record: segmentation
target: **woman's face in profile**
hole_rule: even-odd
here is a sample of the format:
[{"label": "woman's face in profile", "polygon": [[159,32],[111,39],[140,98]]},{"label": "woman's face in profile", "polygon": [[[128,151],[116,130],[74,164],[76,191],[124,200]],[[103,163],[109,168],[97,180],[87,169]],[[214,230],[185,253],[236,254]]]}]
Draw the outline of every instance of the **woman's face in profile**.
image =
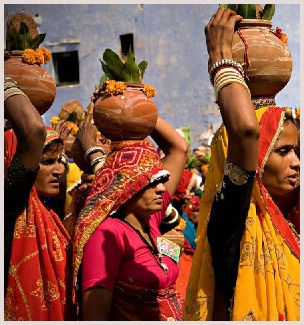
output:
[{"label": "woman's face in profile", "polygon": [[273,198],[274,197],[287,194],[299,186],[300,179],[299,175],[300,167],[300,161],[297,154],[297,150],[299,145],[298,132],[296,127],[292,122],[287,120],[281,133],[276,141],[274,149],[271,153],[267,161],[262,178],[262,181],[265,187]]}]

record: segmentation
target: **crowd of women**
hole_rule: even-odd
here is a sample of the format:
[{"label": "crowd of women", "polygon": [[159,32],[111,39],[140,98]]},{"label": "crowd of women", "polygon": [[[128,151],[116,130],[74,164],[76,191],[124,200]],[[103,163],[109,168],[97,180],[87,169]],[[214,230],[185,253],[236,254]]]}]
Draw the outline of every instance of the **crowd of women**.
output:
[{"label": "crowd of women", "polygon": [[[184,180],[189,186],[189,173],[185,170],[189,149],[187,142],[176,129],[159,116],[149,139],[139,140],[112,141],[107,155],[96,143],[96,127],[92,121],[92,112],[88,111],[80,124],[75,140],[84,153],[84,159],[92,171],[81,174],[81,181],[74,190],[68,216],[62,221],[47,198],[59,196],[61,183],[69,171],[69,162],[64,152],[66,135],[71,131],[64,122],[54,128],[46,127],[40,115],[16,82],[8,77],[4,81],[4,117],[11,123],[4,135],[4,160],[5,182],[4,201],[5,259],[4,263],[5,293],[4,320],[64,321],[75,320],[140,320],[144,321],[171,320],[181,321],[238,320],[300,320],[300,255],[299,200],[300,165],[299,154],[299,131],[289,109],[272,105],[255,109],[250,96],[250,91],[243,77],[242,66],[233,61],[231,45],[236,23],[243,18],[231,10],[219,7],[205,28],[207,50],[209,55],[208,70],[217,94],[217,100],[223,123],[212,138],[210,167],[207,173],[203,192],[189,197],[180,194]],[[181,219],[189,226],[183,228],[186,246],[182,248],[163,234],[178,225]],[[181,266],[188,257],[192,269]],[[158,146],[164,154],[160,158]]]}]

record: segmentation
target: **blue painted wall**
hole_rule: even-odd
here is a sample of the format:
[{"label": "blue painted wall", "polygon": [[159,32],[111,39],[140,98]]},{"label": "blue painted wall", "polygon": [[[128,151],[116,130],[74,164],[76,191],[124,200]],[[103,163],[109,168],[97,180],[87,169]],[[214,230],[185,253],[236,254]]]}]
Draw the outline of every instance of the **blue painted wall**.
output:
[{"label": "blue painted wall", "polygon": [[[198,138],[202,132],[206,130],[210,122],[216,127],[220,126],[221,118],[217,106],[214,102],[214,90],[210,84],[207,69],[207,62],[208,58],[205,43],[204,28],[211,16],[218,9],[218,4],[78,4],[4,4],[4,13],[13,14],[19,12],[24,9],[27,14],[39,17],[39,32],[47,34],[43,45],[49,49],[56,49],[69,50],[67,43],[71,43],[79,50],[80,84],[71,86],[58,87],[55,101],[49,111],[43,115],[45,123],[49,125],[49,119],[60,111],[61,105],[73,99],[79,100],[85,109],[103,72],[99,60],[102,56],[105,49],[110,48],[120,54],[120,34],[134,33],[134,50],[137,64],[143,60],[148,60],[148,66],[143,81],[152,85],[157,89],[157,95],[154,99],[158,107],[160,115],[171,123],[174,127],[191,126],[192,148],[199,144]],[[293,59],[293,72],[289,83],[276,97],[277,104],[281,106],[289,106],[293,108],[300,106],[300,4],[277,4],[276,12],[273,18],[273,28],[278,26],[286,32],[289,38],[289,46]],[[52,64],[47,64],[45,68],[52,74]],[[4,25],[6,20],[4,14]]]}]

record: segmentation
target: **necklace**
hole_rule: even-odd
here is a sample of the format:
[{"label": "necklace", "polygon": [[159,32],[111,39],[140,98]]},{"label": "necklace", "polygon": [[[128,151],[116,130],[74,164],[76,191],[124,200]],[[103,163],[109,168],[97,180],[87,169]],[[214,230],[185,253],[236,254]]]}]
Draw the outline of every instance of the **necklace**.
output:
[{"label": "necklace", "polygon": [[169,267],[164,263],[162,259],[162,255],[158,250],[152,237],[150,233],[150,231],[147,231],[148,236],[152,244],[152,247],[150,244],[137,228],[136,228],[127,221],[125,220],[121,220],[134,230],[139,236],[141,239],[146,245],[152,254],[152,255],[156,260],[166,275]]}]

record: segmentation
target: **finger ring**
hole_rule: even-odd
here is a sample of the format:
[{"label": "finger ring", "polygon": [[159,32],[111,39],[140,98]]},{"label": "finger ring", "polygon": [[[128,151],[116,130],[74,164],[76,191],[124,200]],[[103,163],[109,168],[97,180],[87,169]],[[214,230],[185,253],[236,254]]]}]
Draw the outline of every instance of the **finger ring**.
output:
[{"label": "finger ring", "polygon": [[90,123],[94,125],[94,119],[92,118],[90,122]]}]

